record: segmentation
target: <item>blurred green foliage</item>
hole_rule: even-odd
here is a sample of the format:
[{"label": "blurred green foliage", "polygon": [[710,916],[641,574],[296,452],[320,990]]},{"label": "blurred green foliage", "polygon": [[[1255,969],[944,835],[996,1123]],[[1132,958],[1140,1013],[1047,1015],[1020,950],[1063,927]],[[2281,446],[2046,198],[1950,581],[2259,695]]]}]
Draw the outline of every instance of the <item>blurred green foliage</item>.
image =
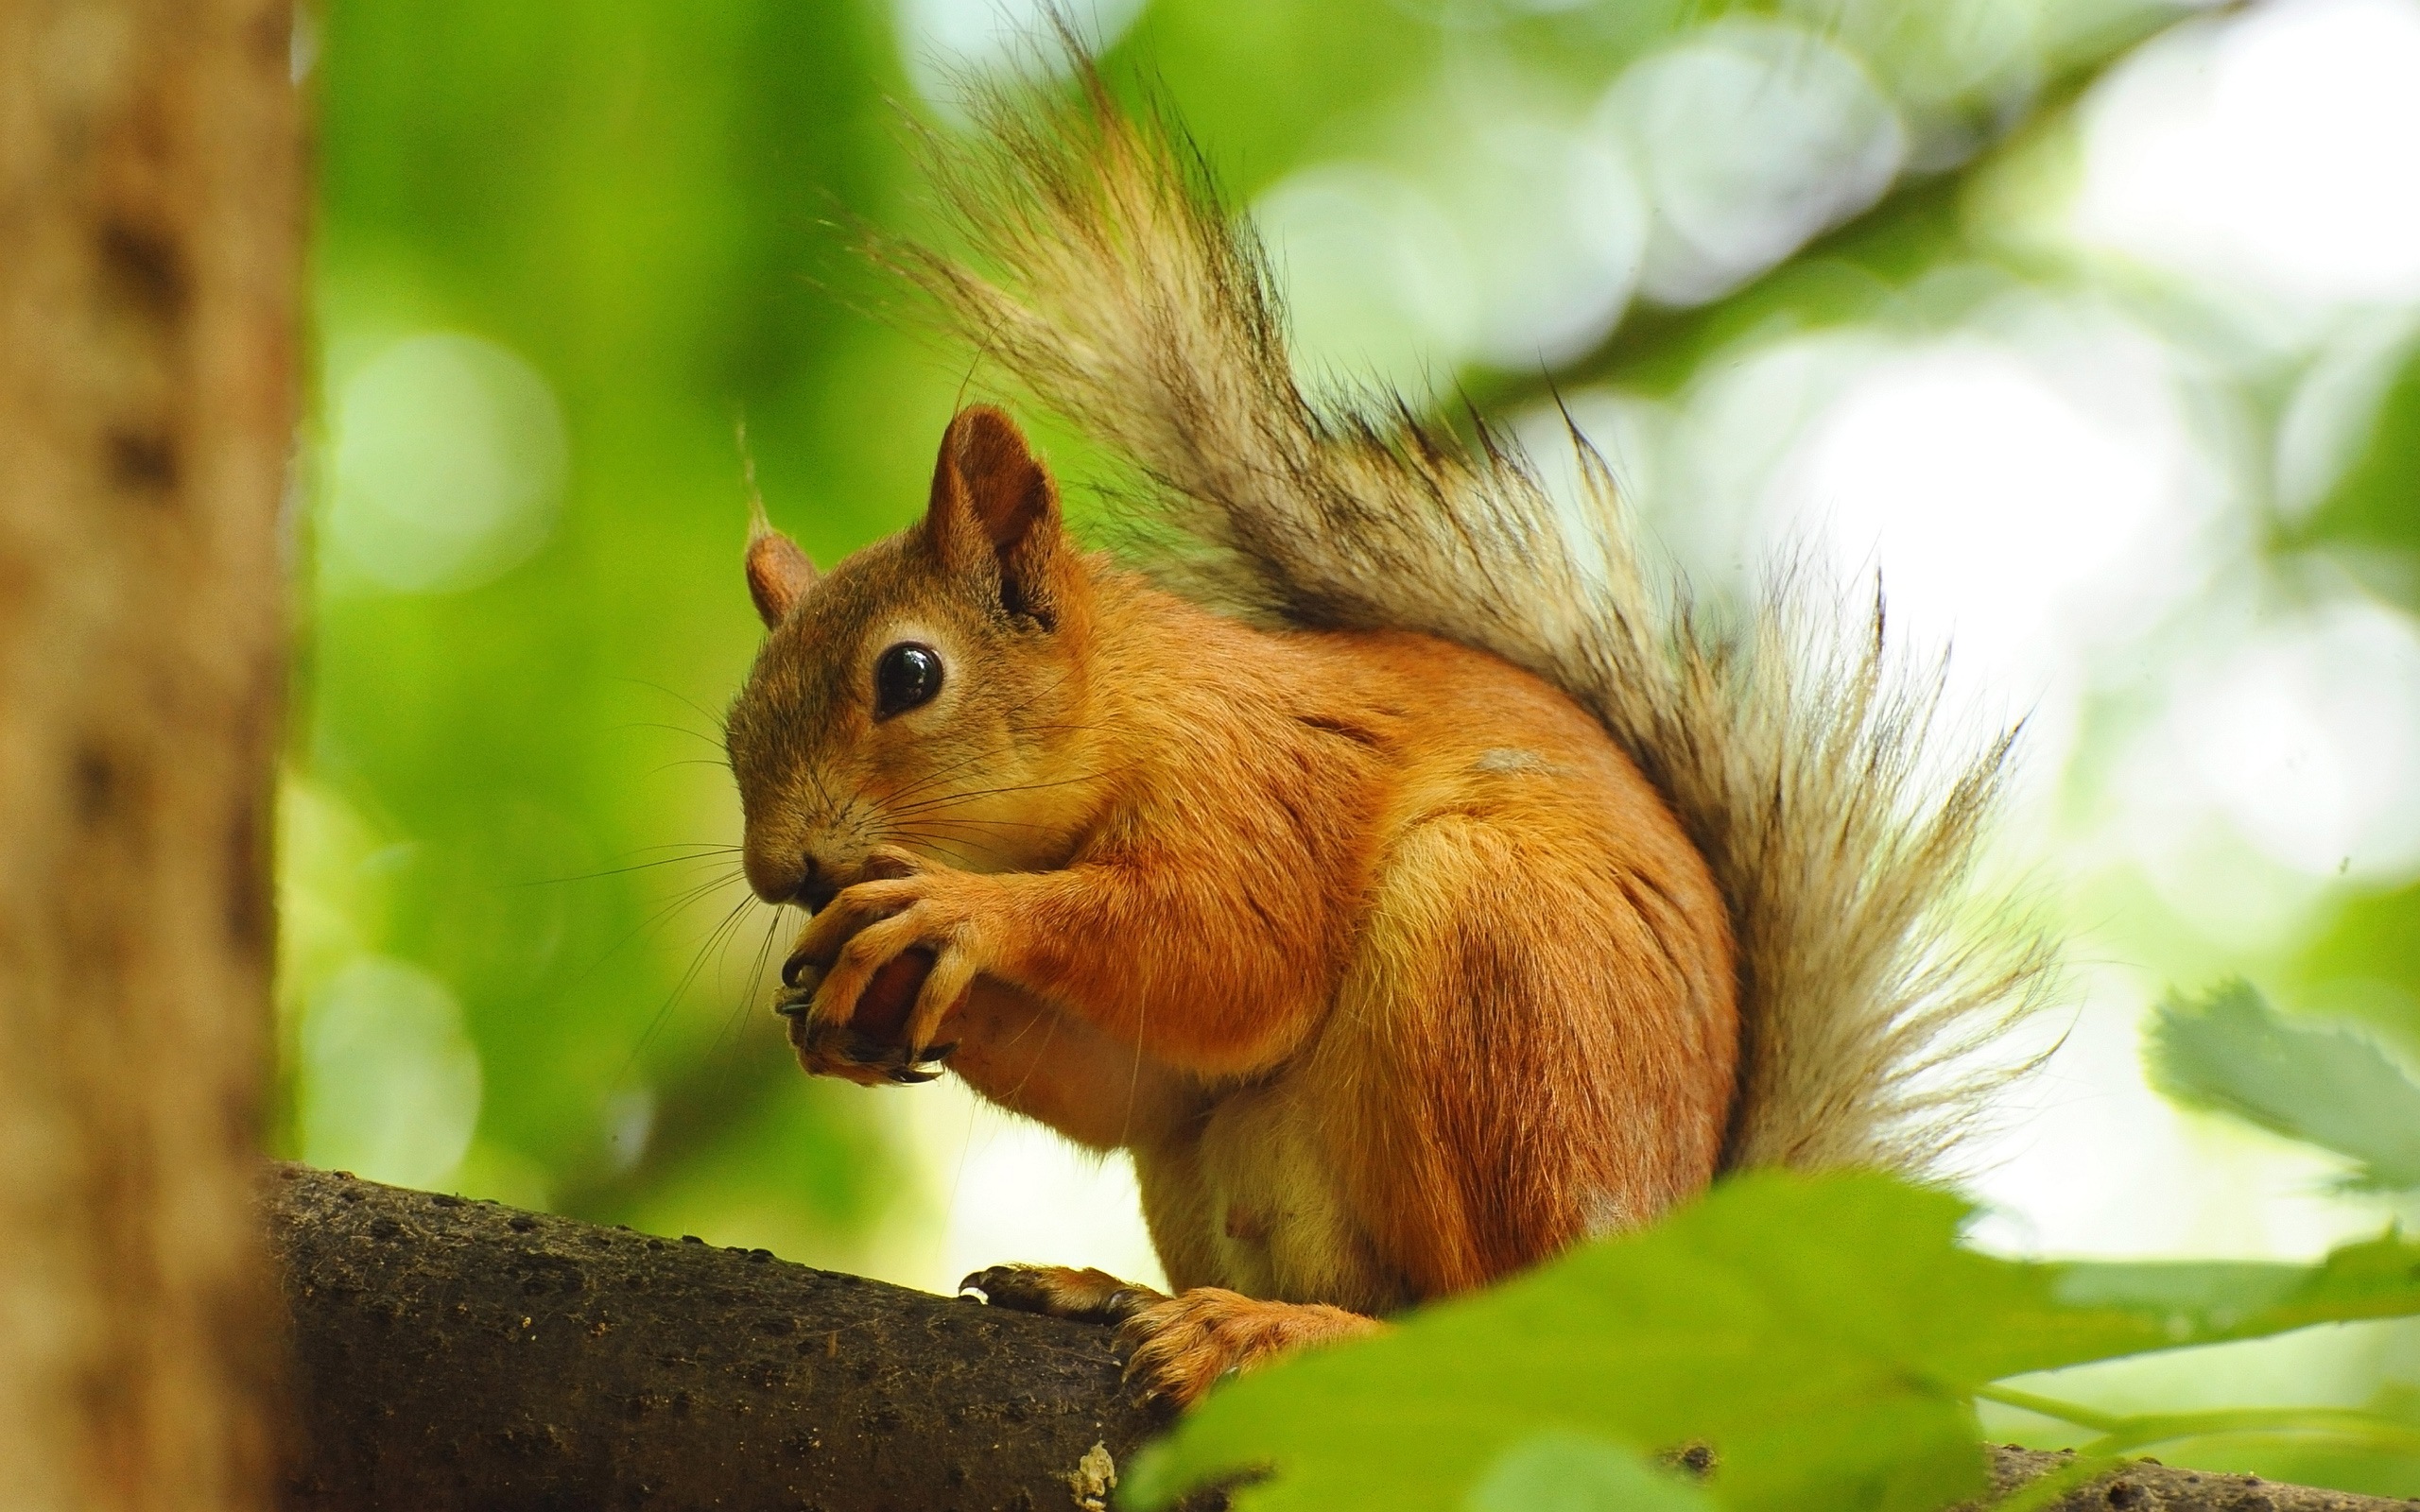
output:
[{"label": "blurred green foliage", "polygon": [[[745,516],[733,425],[744,414],[772,508],[826,560],[902,519],[916,499],[924,441],[947,415],[958,374],[854,313],[855,266],[833,253],[832,216],[889,214],[898,174],[890,37],[878,12],[835,5],[605,6],[362,3],[330,6],[317,39],[322,186],[316,263],[330,412],[356,370],[394,337],[424,328],[471,332],[526,358],[560,397],[572,463],[560,526],[537,556],[492,581],[440,594],[346,591],[322,568],[303,653],[294,767],[317,799],[338,805],[372,837],[325,860],[336,881],[374,869],[382,897],[372,951],[422,964],[452,988],[485,1074],[476,1134],[460,1182],[538,1204],[673,1226],[721,1216],[809,1254],[839,1254],[885,1204],[903,1171],[862,1104],[840,1088],[804,1085],[755,1004],[747,968],[774,937],[734,884],[736,821],[719,765],[717,710],[744,671],[757,634],[736,571]],[[299,1011],[311,992],[308,929],[291,942],[286,995]]]},{"label": "blurred green foliage", "polygon": [[[2390,345],[2373,416],[2355,455],[2307,520],[2291,528],[2290,540],[2333,554],[2383,596],[2420,611],[2420,577],[2410,565],[2420,557],[2420,342],[2407,330]],[[2329,985],[2346,981],[2389,986],[2393,995],[2367,992],[2342,1005],[2410,1044],[2420,1045],[2420,885],[2350,899],[2328,927],[2316,933],[2288,974],[2302,994],[2325,993]]]},{"label": "blurred green foliage", "polygon": [[[1715,1448],[1712,1502],[1725,1507],[1793,1512],[1919,1512],[1973,1497],[1987,1487],[1972,1400],[2003,1377],[2350,1319],[2420,1314],[2420,1247],[2394,1236],[2340,1249],[2320,1265],[2037,1263],[1996,1260],[1960,1246],[1961,1201],[1878,1177],[1752,1173],[1639,1233],[1592,1246],[1483,1295],[1426,1307],[1387,1336],[1311,1352],[1225,1386],[1135,1467],[1129,1487],[1140,1506],[1167,1505],[1186,1486],[1258,1466],[1270,1473],[1236,1493],[1250,1512],[1353,1504],[1452,1509],[1549,1431],[1635,1454],[1701,1441]],[[2100,1423],[2095,1456],[2135,1452],[2209,1431],[2202,1414]],[[2325,1425],[2345,1436],[2420,1441],[2385,1418],[2339,1412]],[[2276,1425],[2308,1428],[2321,1414],[2268,1415]],[[1630,1505],[1612,1490],[1582,1506]],[[2065,1405],[2028,1396],[2018,1399],[2064,1415]]]}]

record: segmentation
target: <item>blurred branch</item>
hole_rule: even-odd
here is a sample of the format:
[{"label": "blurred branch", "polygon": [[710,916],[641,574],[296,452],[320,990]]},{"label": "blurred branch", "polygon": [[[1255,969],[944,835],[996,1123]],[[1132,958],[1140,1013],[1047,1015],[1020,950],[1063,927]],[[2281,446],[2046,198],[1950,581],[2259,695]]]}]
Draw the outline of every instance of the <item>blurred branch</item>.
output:
[{"label": "blurred branch", "polygon": [[[2064,65],[2046,81],[2025,112],[2002,126],[1996,138],[1951,172],[1905,179],[1863,213],[1834,228],[1739,288],[1705,304],[1682,308],[1636,304],[1599,348],[1551,371],[1483,373],[1465,384],[1472,404],[1483,414],[1502,415],[1581,386],[1607,384],[1665,390],[1685,381],[1703,356],[1757,326],[1793,314],[1825,266],[1850,266],[1893,282],[1931,266],[1963,240],[1962,203],[1969,184],[1998,163],[2006,149],[2066,112],[2097,81],[2144,42],[2180,23],[2178,12],[2147,7],[2073,48]],[[2214,13],[2205,9],[2190,12],[2197,20]]]},{"label": "blurred branch", "polygon": [[[768,1254],[670,1241],[284,1165],[272,1184],[268,1210],[291,1314],[302,1435],[289,1471],[287,1506],[320,1512],[581,1509],[748,1507],[1100,1509],[1097,1472],[1121,1464],[1165,1420],[1126,1397],[1108,1329],[996,1310],[777,1262]],[[2050,1503],[2060,1512],[2388,1512],[2406,1503],[2131,1462]],[[2070,1470],[2071,1455],[1993,1449],[1996,1495]]]}]

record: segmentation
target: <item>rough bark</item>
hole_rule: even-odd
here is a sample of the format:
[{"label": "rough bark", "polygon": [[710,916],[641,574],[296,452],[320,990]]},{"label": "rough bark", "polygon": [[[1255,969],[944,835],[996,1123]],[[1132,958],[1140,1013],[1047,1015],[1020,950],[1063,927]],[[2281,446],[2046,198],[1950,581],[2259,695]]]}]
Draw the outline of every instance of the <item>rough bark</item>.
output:
[{"label": "rough bark", "polygon": [[[1015,1314],[776,1262],[768,1254],[670,1241],[284,1166],[269,1209],[291,1309],[307,1438],[288,1489],[296,1512],[530,1512],[697,1509],[1071,1509],[1097,1493],[1082,1466],[1115,1467],[1166,1420],[1125,1397],[1107,1329]],[[2142,1464],[2063,1499],[2059,1512],[2406,1512],[2411,1504]],[[2058,1467],[2060,1455],[1994,1449],[1995,1477],[2004,1488]]]},{"label": "rough bark", "polygon": [[252,1219],[256,1088],[265,1060],[271,949],[268,832],[283,648],[277,522],[291,430],[293,321],[300,239],[298,121],[287,50],[290,0],[19,0],[0,7],[0,1504],[13,1509],[224,1508],[262,1504],[273,1481],[262,1406],[275,1307]]},{"label": "rough bark", "polygon": [[771,1255],[656,1238],[285,1166],[271,1202],[271,1235],[284,1262],[306,1441],[289,1483],[290,1506],[314,1512],[549,1512],[710,1508],[845,1512],[1075,1508],[1088,1452],[1097,1467],[1116,1466],[1161,1420],[1126,1398],[1105,1329],[995,1310],[773,1261]]}]

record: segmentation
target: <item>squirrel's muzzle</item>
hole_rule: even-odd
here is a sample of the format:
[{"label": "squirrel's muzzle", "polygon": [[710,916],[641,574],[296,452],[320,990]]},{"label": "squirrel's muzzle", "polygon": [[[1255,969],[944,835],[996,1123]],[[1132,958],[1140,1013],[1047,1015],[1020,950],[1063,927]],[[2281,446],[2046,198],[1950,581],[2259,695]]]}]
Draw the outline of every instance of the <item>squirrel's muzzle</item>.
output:
[{"label": "squirrel's muzzle", "polygon": [[832,868],[822,866],[811,855],[804,859],[803,875],[793,894],[794,898],[804,905],[811,914],[821,912],[839,891],[841,885]]}]

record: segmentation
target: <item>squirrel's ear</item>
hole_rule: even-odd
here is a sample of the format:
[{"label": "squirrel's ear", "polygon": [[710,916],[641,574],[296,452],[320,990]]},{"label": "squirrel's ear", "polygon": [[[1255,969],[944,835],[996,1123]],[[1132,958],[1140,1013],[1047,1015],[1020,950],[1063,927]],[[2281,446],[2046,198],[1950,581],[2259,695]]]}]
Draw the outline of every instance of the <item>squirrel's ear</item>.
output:
[{"label": "squirrel's ear", "polygon": [[809,558],[792,540],[769,526],[760,505],[752,508],[751,532],[744,563],[750,594],[760,618],[769,629],[778,627],[816,580],[817,571]]},{"label": "squirrel's ear", "polygon": [[1048,627],[1056,617],[1062,559],[1062,529],[1056,486],[1012,421],[997,408],[977,404],[959,413],[942,438],[925,524],[928,537],[952,572],[997,573],[1002,606],[1010,614],[1029,616]]}]

